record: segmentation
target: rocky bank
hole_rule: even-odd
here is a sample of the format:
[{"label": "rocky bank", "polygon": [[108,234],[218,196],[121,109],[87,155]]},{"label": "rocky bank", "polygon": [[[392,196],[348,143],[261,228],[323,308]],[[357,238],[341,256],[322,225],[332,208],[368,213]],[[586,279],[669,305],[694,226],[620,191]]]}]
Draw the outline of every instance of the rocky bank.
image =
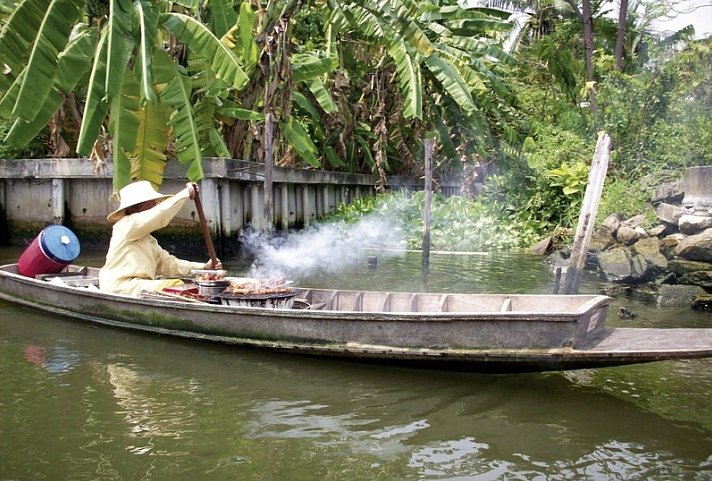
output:
[{"label": "rocky bank", "polygon": [[[639,215],[625,220],[615,213],[605,219],[594,232],[589,247],[590,256],[586,268],[597,270],[605,280],[617,285],[654,287],[657,291],[657,298],[660,305],[690,306],[702,309],[712,309],[712,167],[694,167],[689,169],[684,180],[663,185],[653,191],[651,201],[655,209],[657,220],[654,225],[645,227],[645,215]],[[560,253],[554,253],[551,262],[561,264]]]}]

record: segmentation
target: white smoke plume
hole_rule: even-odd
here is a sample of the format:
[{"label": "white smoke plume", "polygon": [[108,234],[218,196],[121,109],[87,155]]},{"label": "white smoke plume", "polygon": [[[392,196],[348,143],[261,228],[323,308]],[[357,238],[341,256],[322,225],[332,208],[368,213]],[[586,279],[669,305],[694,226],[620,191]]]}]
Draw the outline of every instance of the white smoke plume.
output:
[{"label": "white smoke plume", "polygon": [[264,235],[255,231],[243,232],[241,239],[243,246],[251,250],[255,258],[249,276],[261,278],[281,278],[297,279],[325,272],[334,273],[365,260],[369,249],[378,249],[380,256],[399,256],[404,252],[406,244],[401,223],[396,219],[374,214],[363,218],[354,224],[338,223],[311,226],[303,230],[290,233],[286,236],[269,239]]}]

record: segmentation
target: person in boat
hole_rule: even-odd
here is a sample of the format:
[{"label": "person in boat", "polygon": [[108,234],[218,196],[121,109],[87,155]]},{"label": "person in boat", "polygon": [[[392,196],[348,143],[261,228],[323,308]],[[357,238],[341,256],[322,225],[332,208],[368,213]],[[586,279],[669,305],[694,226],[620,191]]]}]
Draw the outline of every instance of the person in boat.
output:
[{"label": "person in boat", "polygon": [[158,279],[159,276],[177,277],[186,276],[194,269],[222,269],[222,263],[218,260],[215,266],[211,259],[206,263],[193,262],[177,258],[161,247],[151,233],[168,225],[188,199],[194,199],[199,187],[193,183],[187,183],[185,188],[174,195],[164,195],[154,190],[149,181],[136,181],[120,189],[120,204],[117,210],[107,216],[107,220],[113,224],[112,235],[104,266],[100,269],[99,282],[101,291],[127,295],[137,295],[142,291],[159,291],[165,288],[183,284],[180,279]]}]

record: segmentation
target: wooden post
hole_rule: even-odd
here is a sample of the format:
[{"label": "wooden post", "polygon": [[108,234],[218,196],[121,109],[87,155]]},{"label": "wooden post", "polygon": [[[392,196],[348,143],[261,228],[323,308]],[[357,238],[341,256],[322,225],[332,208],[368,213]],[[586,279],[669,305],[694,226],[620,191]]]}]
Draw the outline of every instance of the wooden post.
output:
[{"label": "wooden post", "polygon": [[281,183],[281,228],[285,231],[289,229],[290,214],[289,205],[289,185],[286,183]]},{"label": "wooden post", "polygon": [[253,229],[259,229],[260,223],[260,194],[259,183],[252,183],[250,187],[250,222]]},{"label": "wooden post", "polygon": [[424,202],[423,223],[422,260],[422,269],[425,274],[429,271],[430,235],[431,208],[432,200],[432,165],[433,139],[426,139],[424,143],[425,150],[424,155],[425,185],[424,183],[425,197]]},{"label": "wooden post", "polygon": [[266,232],[271,231],[273,223],[273,145],[274,116],[270,111],[266,116],[264,146],[265,144],[265,156],[264,161],[265,165],[264,192],[264,206],[263,215],[265,223],[263,227]]},{"label": "wooden post", "polygon": [[577,294],[586,260],[587,253],[595,222],[597,210],[602,192],[610,156],[610,137],[604,133],[600,133],[598,139],[586,189],[579,218],[569,263],[564,284],[563,294]]},{"label": "wooden post", "polygon": [[310,225],[312,213],[310,195],[309,191],[310,187],[309,184],[304,184],[302,190],[302,202],[303,222],[304,228]]},{"label": "wooden post", "polygon": [[64,180],[56,178],[52,179],[51,192],[51,201],[53,216],[53,224],[60,225],[64,225],[65,209],[64,210],[65,202],[65,191]]}]

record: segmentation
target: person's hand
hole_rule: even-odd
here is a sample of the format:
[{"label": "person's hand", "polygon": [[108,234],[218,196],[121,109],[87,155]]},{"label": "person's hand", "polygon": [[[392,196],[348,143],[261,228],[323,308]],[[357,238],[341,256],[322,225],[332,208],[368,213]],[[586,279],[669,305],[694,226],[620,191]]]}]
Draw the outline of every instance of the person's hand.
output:
[{"label": "person's hand", "polygon": [[196,183],[188,182],[190,183],[186,183],[186,188],[188,192],[190,200],[191,199],[192,201],[194,199],[196,194],[198,194],[199,190],[198,186]]},{"label": "person's hand", "polygon": [[213,261],[211,258],[205,265],[205,269],[208,270],[222,270],[223,266],[222,262],[218,259],[216,259],[216,263],[213,263]]}]

